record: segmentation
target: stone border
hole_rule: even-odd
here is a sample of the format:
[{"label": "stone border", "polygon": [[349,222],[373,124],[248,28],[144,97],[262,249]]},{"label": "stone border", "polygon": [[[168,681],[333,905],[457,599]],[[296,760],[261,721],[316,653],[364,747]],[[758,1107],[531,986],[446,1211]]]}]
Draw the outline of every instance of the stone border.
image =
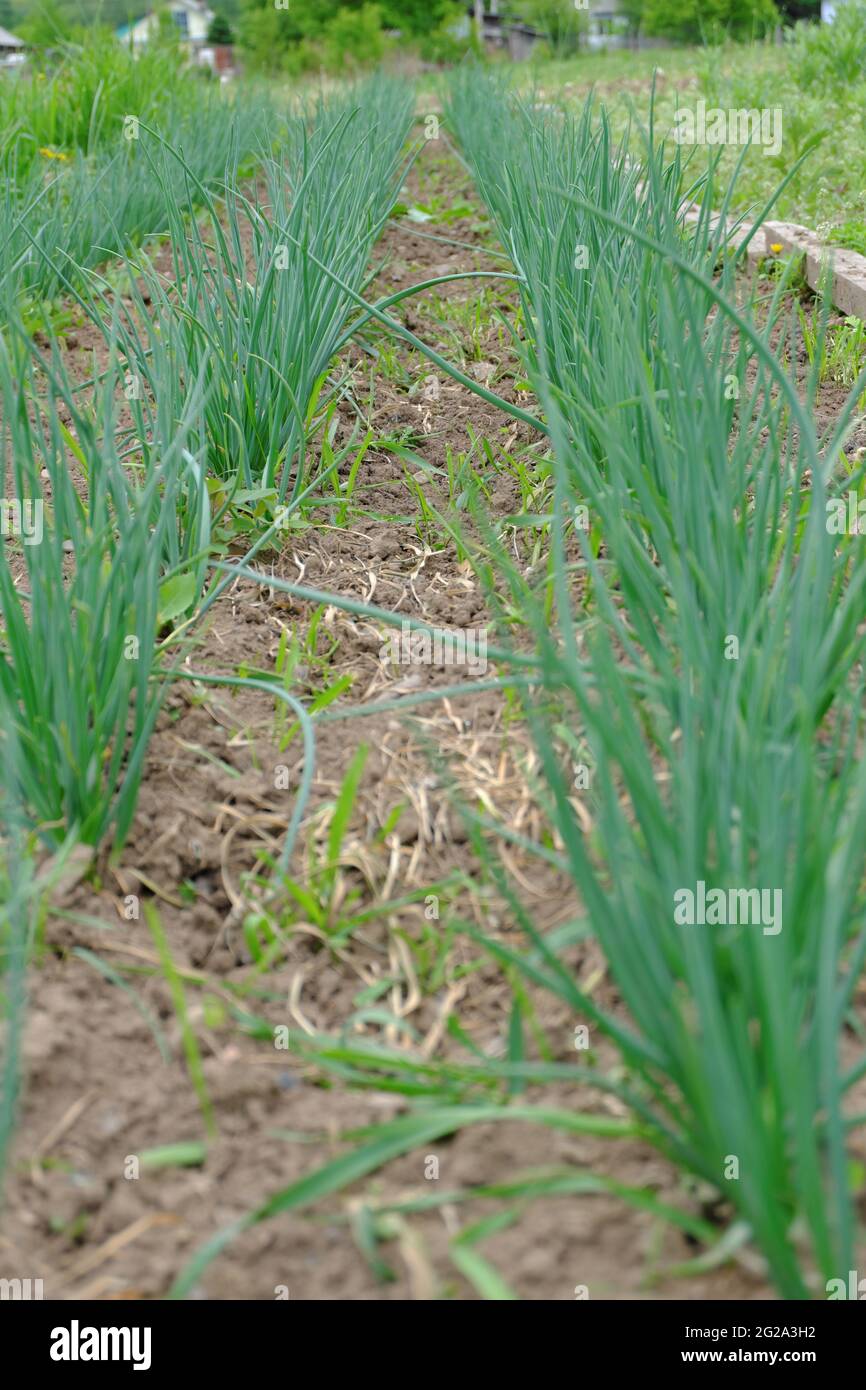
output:
[{"label": "stone border", "polygon": [[[828,260],[832,262],[832,297],[835,307],[845,314],[866,320],[866,257],[853,251],[824,245],[813,231],[799,224],[768,221],[758,230],[747,248],[747,259],[756,262],[770,254],[770,246],[781,246],[780,257],[803,257],[805,278],[810,287],[817,291],[821,284]],[[741,224],[730,238],[732,245],[741,245],[752,228]],[[685,213],[686,222],[696,222],[701,214],[697,205],[692,205]]]}]

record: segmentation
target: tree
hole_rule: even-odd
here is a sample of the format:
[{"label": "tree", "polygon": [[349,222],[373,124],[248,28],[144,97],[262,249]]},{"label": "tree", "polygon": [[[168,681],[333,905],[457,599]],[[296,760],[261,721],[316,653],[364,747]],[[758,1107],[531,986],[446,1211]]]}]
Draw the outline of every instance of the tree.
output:
[{"label": "tree", "polygon": [[0,27],[12,31],[14,18],[10,0],[0,0]]},{"label": "tree", "polygon": [[242,0],[237,28],[239,41],[247,55],[250,66],[272,71],[301,71],[307,68],[333,64],[338,54],[360,63],[375,62],[384,50],[384,31],[396,29],[408,40],[424,39],[442,32],[465,13],[464,5],[457,0],[344,0],[289,0],[288,6],[277,9],[273,0]]},{"label": "tree", "polygon": [[628,30],[631,35],[636,35],[640,30],[644,14],[644,0],[620,0],[619,13],[623,15],[628,23]]},{"label": "tree", "polygon": [[417,37],[431,34],[451,21],[460,19],[465,13],[465,4],[458,0],[381,0],[384,29],[399,29],[406,36]]},{"label": "tree", "polygon": [[643,11],[643,29],[649,35],[698,42],[704,39],[717,39],[722,37],[747,38],[760,35],[774,28],[779,22],[779,15],[773,0],[645,0]]},{"label": "tree", "polygon": [[206,40],[208,44],[228,46],[233,44],[234,40],[233,32],[228,20],[224,14],[217,12],[213,17],[208,28]]},{"label": "tree", "polygon": [[373,66],[381,60],[385,49],[385,38],[383,33],[381,10],[377,4],[364,3],[359,10],[340,9],[327,25],[324,32],[324,49],[328,67],[332,70]]}]

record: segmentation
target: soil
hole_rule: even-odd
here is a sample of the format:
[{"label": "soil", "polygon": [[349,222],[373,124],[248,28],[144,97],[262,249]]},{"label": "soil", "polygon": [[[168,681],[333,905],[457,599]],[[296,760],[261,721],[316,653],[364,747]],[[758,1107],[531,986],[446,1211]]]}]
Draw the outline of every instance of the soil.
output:
[{"label": "soil", "polygon": [[[287,930],[284,948],[267,971],[257,970],[241,923],[261,890],[260,851],[278,857],[304,767],[301,739],[279,746],[287,726],[266,694],[180,682],[172,687],[152,741],[135,822],[120,860],[72,875],[52,911],[31,977],[20,1122],[9,1175],[0,1264],[43,1281],[48,1299],[146,1299],[163,1297],[190,1257],[209,1237],[277,1191],[348,1150],[341,1134],[402,1113],[404,1097],[385,1090],[357,1090],[234,1026],[231,1010],[239,1003],[273,1026],[372,1039],[466,1059],[446,1026],[452,1013],[476,1048],[495,1057],[505,1053],[511,1002],[510,986],[465,935],[457,934],[436,971],[406,943],[426,940],[425,898],[432,893],[490,934],[519,939],[513,910],[483,881],[458,804],[461,796],[522,835],[537,838],[544,822],[535,791],[537,761],[527,733],[500,690],[318,725],[314,782],[292,865],[292,877],[304,883],[311,855],[322,857],[338,791],[360,742],[370,749],[340,856],[336,900],[381,910],[332,949],[310,923]],[[471,1127],[384,1167],[330,1199],[262,1223],[237,1238],[204,1272],[192,1296],[213,1299],[478,1299],[449,1256],[451,1238],[495,1208],[479,1199],[391,1217],[375,1267],[356,1237],[359,1210],[430,1195],[429,1158],[437,1158],[441,1190],[507,1182],[532,1169],[560,1166],[651,1189],[660,1200],[700,1214],[701,1202],[672,1165],[643,1143],[562,1133],[513,1121]],[[351,526],[337,526],[332,509],[260,564],[274,575],[454,627],[495,627],[496,617],[471,565],[446,531],[421,525],[404,452],[434,470],[481,438],[505,453],[532,447],[532,431],[448,379],[425,396],[431,370],[403,343],[390,373],[353,347],[342,364],[352,383],[339,408],[336,444],[349,439],[358,409],[375,439],[362,467]],[[545,1199],[517,1207],[517,1220],[484,1241],[483,1254],[523,1299],[572,1300],[579,1285],[604,1298],[752,1299],[773,1297],[754,1255],[701,1275],[672,1278],[664,1268],[693,1258],[697,1248],[669,1225],[605,1194]],[[455,162],[431,144],[411,173],[406,202],[435,198],[440,212],[421,227],[404,218],[391,222],[377,250],[380,292],[452,272],[495,267],[482,214],[449,220],[447,208],[476,200]],[[385,633],[370,622],[325,605],[315,653],[307,654],[295,690],[306,698],[341,676],[353,682],[336,709],[454,684],[463,673],[435,667],[395,667],[379,656]],[[233,673],[243,666],[272,674],[282,634],[306,631],[317,605],[240,581],[214,607],[187,660],[193,670]],[[175,967],[182,973],[217,1133],[194,1166],[142,1166],[136,1179],[130,1160],[167,1145],[208,1138],[187,1069],[180,1026],[143,909],[157,907]],[[542,929],[570,920],[578,909],[570,882],[515,844],[501,852],[522,900]],[[463,331],[466,367],[511,400],[519,399],[517,359],[492,318],[480,331]],[[539,991],[532,999],[555,1058],[573,1059],[574,1018],[562,1004]],[[449,355],[455,340],[423,299],[400,306],[406,326]],[[528,1090],[532,1102],[620,1115],[620,1105],[558,1086]],[[593,943],[572,951],[573,969],[603,1003],[617,1002]],[[514,475],[490,470],[489,514],[504,517],[521,507]],[[85,371],[94,343],[83,325],[69,346],[70,371]],[[424,497],[453,519],[443,475],[424,474]],[[442,300],[467,305],[478,292],[468,279],[440,288]],[[515,301],[505,285],[498,304],[513,322]],[[403,438],[404,458],[380,442]],[[363,1014],[386,1008],[386,1022]]]}]

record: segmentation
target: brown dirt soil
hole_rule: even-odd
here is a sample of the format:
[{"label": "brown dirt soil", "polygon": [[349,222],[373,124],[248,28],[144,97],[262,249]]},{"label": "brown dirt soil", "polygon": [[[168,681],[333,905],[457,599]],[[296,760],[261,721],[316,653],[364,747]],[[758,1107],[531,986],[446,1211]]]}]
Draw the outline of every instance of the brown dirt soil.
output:
[{"label": "brown dirt soil", "polygon": [[[340,1133],[398,1115],[406,1102],[388,1091],[355,1091],[234,1026],[229,1012],[236,1003],[276,1025],[406,1043],[428,1056],[465,1055],[445,1029],[452,1013],[477,1048],[496,1057],[505,1053],[511,995],[501,973],[458,934],[437,974],[407,942],[424,940],[424,892],[452,877],[444,904],[505,938],[517,932],[513,911],[483,881],[451,792],[458,789],[501,823],[537,838],[544,822],[533,787],[537,763],[527,734],[499,692],[417,706],[410,719],[391,712],[319,725],[313,790],[291,869],[303,881],[310,846],[321,855],[339,787],[360,741],[370,749],[340,861],[338,893],[381,910],[334,950],[313,930],[287,930],[284,949],[267,972],[256,972],[241,923],[260,889],[247,881],[261,849],[278,855],[303,770],[300,737],[282,749],[273,703],[266,695],[180,683],[172,688],[153,738],[134,827],[116,866],[101,857],[95,873],[72,875],[49,921],[31,978],[22,1113],[10,1174],[0,1264],[44,1280],[47,1298],[145,1299],[161,1297],[200,1244],[265,1198],[347,1150]],[[336,1197],[249,1229],[210,1266],[194,1292],[200,1298],[272,1299],[281,1285],[299,1300],[477,1298],[448,1255],[452,1236],[493,1209],[480,1199],[392,1218],[380,1251],[393,1277],[378,1278],[355,1238],[350,1219],[364,1206],[430,1195],[425,1160],[436,1157],[443,1190],[510,1181],[532,1168],[569,1167],[652,1189],[660,1200],[700,1213],[700,1194],[686,1189],[678,1172],[642,1142],[560,1133],[511,1121],[474,1127],[393,1162]],[[389,376],[355,347],[343,363],[353,384],[340,406],[337,440],[349,438],[356,407],[376,437],[362,468],[355,514],[347,528],[328,520],[294,533],[282,553],[266,557],[273,574],[457,627],[483,627],[492,614],[475,574],[446,533],[424,535],[404,461],[380,442],[406,432],[412,456],[438,469],[478,436],[505,452],[529,447],[532,432],[449,380],[432,400],[420,391],[430,370],[406,347]],[[664,1276],[664,1267],[695,1255],[686,1236],[609,1195],[542,1200],[519,1207],[514,1223],[485,1241],[482,1251],[522,1299],[571,1299],[583,1284],[594,1298],[772,1298],[754,1260],[679,1280]],[[307,628],[315,606],[249,583],[238,583],[214,608],[187,661],[194,670],[233,673],[242,665],[272,673],[282,632]],[[294,686],[306,698],[338,676],[351,675],[353,705],[453,683],[461,673],[430,667],[395,667],[379,657],[384,634],[373,625],[329,606],[321,619],[317,651]],[[137,1180],[125,1177],[131,1155],[207,1136],[184,1062],[180,1026],[144,915],[128,920],[130,894],[159,908],[173,961],[182,974],[218,1132],[200,1166],[143,1168]],[[469,217],[390,224],[380,246],[387,289],[458,270],[496,266],[484,253],[485,224]],[[569,882],[519,848],[502,846],[501,857],[539,927],[568,921],[577,909]],[[410,178],[409,196],[446,208],[474,197],[455,164],[430,147]],[[515,393],[516,360],[493,322],[464,340],[467,362],[504,394]],[[539,993],[532,1002],[556,1058],[573,1058],[574,1019],[559,1002]],[[620,1116],[619,1102],[563,1087],[530,1090],[529,1101]],[[596,947],[589,943],[569,957],[582,985],[606,1004],[617,1002]],[[454,345],[423,300],[403,305],[405,323],[447,354]],[[490,477],[489,511],[499,517],[520,509],[514,476],[502,471]],[[442,300],[467,304],[477,292],[469,280],[442,288]],[[77,328],[69,359],[87,361],[92,337]],[[393,1021],[357,1020],[372,999]],[[388,904],[412,892],[420,901],[388,909]],[[112,980],[94,968],[93,955],[111,966]]]}]

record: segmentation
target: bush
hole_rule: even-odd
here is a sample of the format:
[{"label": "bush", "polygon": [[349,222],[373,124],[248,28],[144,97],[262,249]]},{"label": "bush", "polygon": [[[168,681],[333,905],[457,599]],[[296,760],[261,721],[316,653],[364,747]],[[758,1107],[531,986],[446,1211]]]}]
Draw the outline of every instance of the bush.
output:
[{"label": "bush", "polygon": [[419,37],[423,39],[431,38],[441,30],[447,33],[448,27],[465,14],[465,5],[459,0],[380,0],[383,13],[383,27],[400,31],[404,38]]},{"label": "bush", "polygon": [[75,40],[81,40],[86,32],[53,0],[45,0],[33,12],[17,23],[8,26],[23,40],[39,49],[56,47],[61,44]]},{"label": "bush", "polygon": [[208,44],[227,46],[233,44],[234,40],[233,32],[228,20],[223,14],[216,13],[211,21],[207,34],[207,40]]},{"label": "bush", "polygon": [[[743,39],[759,37],[773,29],[781,21],[774,0],[643,0],[638,19],[645,33],[656,36],[695,42],[703,40],[718,41],[726,37]],[[634,8],[629,8],[632,20],[637,17]]]},{"label": "bush", "polygon": [[249,6],[245,8],[238,25],[238,38],[247,58],[250,67],[264,72],[277,73],[284,64],[285,50],[281,26],[286,16],[272,7]]},{"label": "bush", "polygon": [[121,149],[124,118],[132,112],[144,123],[167,126],[174,117],[195,109],[200,94],[182,73],[184,59],[173,33],[167,35],[171,43],[153,42],[138,57],[117,41],[110,30],[95,27],[87,32],[86,41],[58,49],[51,67],[45,70],[35,64],[27,74],[10,82],[0,82],[0,163],[14,154],[19,174],[23,174],[46,147],[69,158],[77,151],[89,156],[101,149]]},{"label": "bush", "polygon": [[483,48],[473,28],[466,38],[458,38],[453,31],[454,19],[449,19],[421,38],[418,48],[419,54],[423,61],[444,66],[460,62],[468,53],[480,59],[484,57]]},{"label": "bush", "polygon": [[821,83],[852,84],[866,79],[866,0],[847,0],[837,8],[834,21],[830,24],[799,23],[789,39],[792,71],[799,86],[806,88]]},{"label": "bush", "polygon": [[295,78],[305,74],[323,70],[325,66],[325,55],[321,46],[304,39],[292,45],[282,53],[278,50],[274,50],[272,57],[280,58],[282,70],[290,77]]},{"label": "bush", "polygon": [[382,27],[382,12],[380,6],[374,3],[365,3],[358,11],[340,10],[329,22],[324,31],[324,48],[326,64],[331,70],[338,71],[347,68],[356,69],[375,66],[381,60],[385,50],[385,37]]},{"label": "bush", "polygon": [[293,76],[324,68],[336,72],[374,65],[382,59],[386,45],[384,12],[380,4],[350,0],[292,0],[288,10],[276,10],[272,0],[243,0],[238,38],[246,53],[250,67],[273,72],[283,71]]}]

